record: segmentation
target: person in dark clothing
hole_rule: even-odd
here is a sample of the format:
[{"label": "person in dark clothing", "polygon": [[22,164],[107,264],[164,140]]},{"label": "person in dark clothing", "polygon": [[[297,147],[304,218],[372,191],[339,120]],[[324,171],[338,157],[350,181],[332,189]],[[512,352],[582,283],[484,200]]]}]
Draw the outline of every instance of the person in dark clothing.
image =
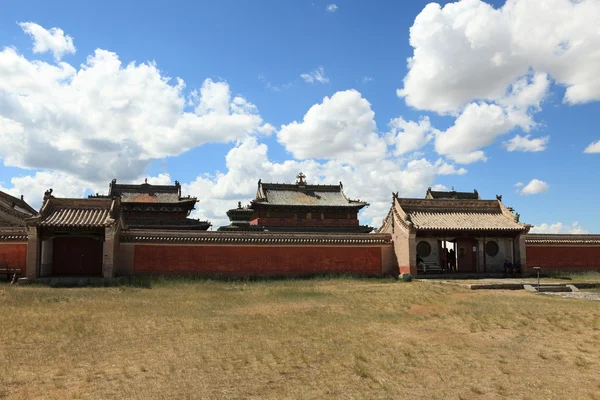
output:
[{"label": "person in dark clothing", "polygon": [[513,264],[507,259],[505,259],[504,268],[504,273],[512,275],[514,271],[513,266]]},{"label": "person in dark clothing", "polygon": [[452,271],[456,271],[456,256],[455,251],[454,249],[450,249],[449,254],[450,270]]}]

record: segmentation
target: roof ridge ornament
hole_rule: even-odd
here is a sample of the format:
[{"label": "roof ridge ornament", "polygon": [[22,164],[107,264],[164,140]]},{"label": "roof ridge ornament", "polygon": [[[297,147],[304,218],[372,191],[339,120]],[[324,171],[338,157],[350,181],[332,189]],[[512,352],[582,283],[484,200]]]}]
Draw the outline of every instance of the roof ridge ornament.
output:
[{"label": "roof ridge ornament", "polygon": [[296,177],[297,179],[296,184],[299,185],[306,185],[306,181],[304,179],[307,177],[301,171]]}]

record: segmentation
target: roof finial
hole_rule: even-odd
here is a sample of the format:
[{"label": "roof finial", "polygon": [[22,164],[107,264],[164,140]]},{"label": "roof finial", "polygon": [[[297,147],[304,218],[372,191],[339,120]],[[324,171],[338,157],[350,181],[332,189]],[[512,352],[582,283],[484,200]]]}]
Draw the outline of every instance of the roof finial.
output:
[{"label": "roof finial", "polygon": [[455,190],[453,185],[452,188],[453,193]]},{"label": "roof finial", "polygon": [[147,183],[147,178],[145,178],[145,182],[143,183],[147,184],[148,182]]},{"label": "roof finial", "polygon": [[307,184],[305,183],[307,182],[303,179],[306,178],[306,175],[305,175],[301,172],[296,176],[297,180],[296,184],[301,185]]}]

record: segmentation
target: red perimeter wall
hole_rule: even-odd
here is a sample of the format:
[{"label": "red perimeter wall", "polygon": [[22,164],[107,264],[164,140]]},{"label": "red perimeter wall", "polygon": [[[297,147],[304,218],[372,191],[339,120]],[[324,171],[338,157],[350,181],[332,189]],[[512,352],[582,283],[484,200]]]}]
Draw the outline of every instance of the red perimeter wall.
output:
[{"label": "red perimeter wall", "polygon": [[600,246],[526,246],[526,252],[527,266],[530,270],[533,267],[540,267],[546,270],[567,271],[600,271]]},{"label": "red perimeter wall", "polygon": [[5,267],[5,263],[7,262],[10,269],[17,268],[21,269],[21,274],[24,275],[26,266],[27,244],[25,243],[0,243],[0,267],[3,268]]},{"label": "red perimeter wall", "polygon": [[133,273],[143,274],[159,273],[213,275],[222,275],[238,277],[253,276],[298,276],[315,274],[344,273],[377,276],[382,274],[382,247],[304,247],[262,246],[258,247],[244,246],[194,246],[172,245],[145,245],[135,244]]}]

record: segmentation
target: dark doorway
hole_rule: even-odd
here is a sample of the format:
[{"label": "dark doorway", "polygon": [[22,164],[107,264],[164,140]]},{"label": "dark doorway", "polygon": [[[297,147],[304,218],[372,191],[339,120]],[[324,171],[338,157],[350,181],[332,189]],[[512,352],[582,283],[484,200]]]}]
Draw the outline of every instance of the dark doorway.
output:
[{"label": "dark doorway", "polygon": [[475,272],[477,269],[477,240],[473,238],[456,238],[456,248],[457,260],[458,268],[457,268],[459,272]]},{"label": "dark doorway", "polygon": [[98,239],[83,237],[63,237],[61,238],[54,238],[53,243],[52,266],[52,275],[61,276],[102,276],[103,247],[103,241]]}]

